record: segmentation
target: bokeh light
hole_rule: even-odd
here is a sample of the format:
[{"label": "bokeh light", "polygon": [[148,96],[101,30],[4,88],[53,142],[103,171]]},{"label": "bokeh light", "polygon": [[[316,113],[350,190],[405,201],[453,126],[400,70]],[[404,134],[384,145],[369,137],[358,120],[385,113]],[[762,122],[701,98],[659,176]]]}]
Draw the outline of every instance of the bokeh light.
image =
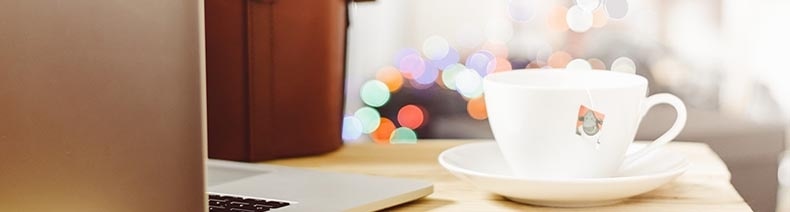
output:
[{"label": "bokeh light", "polygon": [[576,59],[572,60],[567,64],[566,69],[573,70],[591,70],[592,68],[591,64],[586,60],[582,59]]},{"label": "bokeh light", "polygon": [[444,84],[444,86],[451,90],[456,90],[456,78],[458,74],[462,71],[466,70],[465,66],[461,64],[455,64],[448,66],[442,73],[442,81]]},{"label": "bokeh light", "polygon": [[393,65],[395,66],[399,66],[401,62],[406,56],[413,55],[417,55],[419,56],[420,54],[416,49],[406,48],[399,50],[395,55],[393,59]]},{"label": "bokeh light", "polygon": [[370,135],[373,141],[377,143],[384,144],[385,144],[389,143],[392,133],[395,129],[396,128],[393,122],[390,120],[386,118],[381,118],[380,121],[379,127],[372,133]]},{"label": "bokeh light", "polygon": [[477,71],[480,76],[484,76],[490,73],[494,70],[496,65],[495,56],[491,52],[484,50],[476,52],[469,56],[466,61],[466,67],[473,70]]},{"label": "bokeh light", "polygon": [[363,102],[368,105],[374,107],[379,107],[385,104],[389,100],[390,96],[389,89],[386,84],[378,80],[370,80],[363,84],[360,90],[360,96]]},{"label": "bokeh light", "polygon": [[493,18],[488,21],[485,29],[486,37],[488,42],[499,43],[508,43],[512,38],[514,34],[514,29],[511,21],[510,21],[505,18]]},{"label": "bokeh light", "polygon": [[487,112],[485,103],[484,99],[484,95],[479,97],[470,99],[467,103],[467,112],[470,116],[471,117],[478,120],[483,120],[487,119]]},{"label": "bokeh light", "polygon": [[604,62],[602,60],[595,58],[591,58],[587,60],[590,65],[591,65],[592,69],[601,70],[606,70],[606,66]]},{"label": "bokeh light", "polygon": [[508,7],[508,11],[511,19],[514,21],[523,23],[528,22],[534,17],[535,13],[535,6],[536,8],[535,1],[537,0],[510,0]]},{"label": "bokeh light", "polygon": [[376,75],[376,79],[386,84],[390,92],[395,92],[401,88],[403,84],[403,78],[400,72],[395,67],[388,66],[379,70]]},{"label": "bokeh light", "polygon": [[549,66],[553,68],[564,68],[572,58],[572,57],[569,53],[562,51],[559,51],[555,52],[549,57],[548,62],[548,66]]},{"label": "bokeh light", "polygon": [[435,84],[439,86],[439,87],[443,89],[452,90],[447,87],[446,86],[442,79],[443,77],[444,72],[443,71],[439,71],[439,77],[438,75],[435,81]]},{"label": "bokeh light", "polygon": [[450,47],[448,41],[443,38],[437,35],[433,35],[426,39],[423,43],[422,49],[424,56],[430,60],[439,60],[445,57],[449,52]]},{"label": "bokeh light", "polygon": [[593,11],[597,8],[598,8],[600,4],[600,0],[576,0],[576,5],[582,9],[586,11]]},{"label": "bokeh light", "polygon": [[500,72],[512,70],[512,65],[509,60],[508,60],[504,58],[496,58],[495,63],[496,61],[496,65],[494,71],[495,72]]},{"label": "bokeh light", "polygon": [[407,127],[412,129],[416,129],[420,127],[424,123],[425,119],[425,114],[423,110],[419,107],[415,105],[406,105],[400,108],[398,112],[397,119],[400,126]]},{"label": "bokeh light", "polygon": [[[346,141],[359,140],[360,135],[369,134],[374,142],[383,144],[390,143],[417,143],[417,135],[414,130],[425,125],[428,121],[428,111],[416,104],[408,104],[400,108],[392,119],[384,118],[376,108],[387,104],[393,94],[406,85],[418,89],[425,89],[437,84],[443,88],[455,90],[467,100],[466,111],[471,118],[478,120],[488,119],[483,92],[483,78],[490,73],[512,70],[514,66],[530,68],[564,68],[570,70],[607,70],[607,63],[597,58],[574,58],[568,52],[581,52],[574,49],[562,51],[553,49],[551,44],[540,39],[526,39],[518,38],[512,41],[515,31],[514,22],[523,23],[536,19],[539,6],[535,0],[508,0],[507,8],[508,14],[489,19],[483,30],[467,29],[476,33],[462,33],[460,39],[450,39],[437,35],[432,35],[424,40],[419,49],[403,48],[394,56],[394,66],[383,67],[376,72],[375,80],[366,81],[360,89],[360,96],[365,105],[343,119],[342,139]],[[585,32],[592,28],[598,28],[606,26],[610,19],[621,19],[626,17],[629,7],[627,0],[573,0],[574,4],[569,7],[558,5],[551,5],[546,17],[537,17],[541,22],[545,18],[548,28],[553,31],[564,32],[570,30],[574,32]],[[619,72],[636,73],[636,63],[628,57],[619,57],[612,62],[608,69]],[[510,54],[509,46],[518,49],[526,46],[526,50]],[[466,43],[463,38],[468,38]]]},{"label": "bokeh light", "polygon": [[343,118],[342,129],[342,133],[341,135],[343,140],[348,141],[352,141],[358,139],[361,135],[363,131],[363,127],[362,123],[358,119],[353,116],[347,116]]},{"label": "bokeh light", "polygon": [[627,14],[629,9],[629,6],[627,0],[606,0],[604,4],[606,12],[609,18],[616,19],[620,19],[624,18]]},{"label": "bokeh light", "polygon": [[575,32],[584,32],[588,30],[592,27],[593,23],[593,16],[591,11],[587,11],[576,5],[568,9],[566,18],[567,24],[570,29]]},{"label": "bokeh light", "polygon": [[466,69],[457,74],[455,81],[456,81],[456,87],[459,93],[463,96],[467,98],[473,98],[481,96],[483,92],[482,83],[482,77],[474,70],[470,69]]},{"label": "bokeh light", "polygon": [[368,107],[363,107],[354,112],[354,116],[361,124],[363,133],[371,133],[376,130],[379,126],[380,122],[380,115],[378,111],[372,108]]},{"label": "bokeh light", "polygon": [[394,130],[391,135],[390,143],[393,144],[413,144],[417,142],[417,136],[415,132],[411,129],[405,127],[401,127]]},{"label": "bokeh light", "polygon": [[566,19],[567,8],[566,8],[562,6],[555,6],[549,11],[548,22],[548,28],[554,31],[564,32],[564,31],[568,30],[568,27]]},{"label": "bokeh light", "polygon": [[424,85],[428,85],[434,83],[439,73],[439,69],[429,62],[426,62],[424,72],[419,76],[413,79],[418,83]]},{"label": "bokeh light", "polygon": [[507,46],[508,45],[503,44],[487,42],[482,46],[482,50],[488,51],[489,52],[495,57],[508,58],[509,50]]},{"label": "bokeh light", "polygon": [[533,61],[529,63],[525,68],[530,69],[538,69],[542,68],[544,64],[540,63],[542,62],[537,61]]},{"label": "bokeh light", "polygon": [[611,71],[615,71],[619,72],[635,74],[636,70],[636,66],[635,62],[631,59],[627,57],[618,57],[620,58],[615,59],[610,67],[611,67]]},{"label": "bokeh light", "polygon": [[437,60],[430,60],[430,63],[434,65],[436,67],[440,69],[444,69],[448,66],[459,62],[460,58],[460,55],[457,50],[451,47],[452,48],[449,48],[448,52],[445,57],[442,58]]},{"label": "bokeh light", "polygon": [[402,58],[398,66],[404,77],[409,79],[413,79],[422,75],[425,70],[425,62],[419,54],[406,55],[406,56]]},{"label": "bokeh light", "polygon": [[600,28],[605,26],[608,22],[608,16],[607,16],[605,11],[603,8],[599,8],[599,9],[594,10],[593,15],[593,20],[592,27],[596,28]]},{"label": "bokeh light", "polygon": [[420,90],[424,90],[432,87],[433,85],[433,83],[424,84],[420,83],[415,80],[408,80],[408,85],[409,83],[410,87]]}]

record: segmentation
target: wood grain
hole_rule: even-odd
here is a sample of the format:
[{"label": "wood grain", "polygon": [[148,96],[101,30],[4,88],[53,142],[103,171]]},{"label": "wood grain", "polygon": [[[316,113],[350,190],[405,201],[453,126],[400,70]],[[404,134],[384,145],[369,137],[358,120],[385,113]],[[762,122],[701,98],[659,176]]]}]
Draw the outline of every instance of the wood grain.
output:
[{"label": "wood grain", "polygon": [[685,154],[692,164],[688,171],[674,181],[648,193],[631,198],[619,204],[609,206],[589,208],[556,208],[525,205],[509,201],[500,196],[475,188],[472,184],[458,179],[439,165],[437,159],[439,153],[451,147],[472,142],[486,142],[486,140],[421,140],[416,144],[385,145],[370,143],[348,144],[336,152],[318,156],[270,161],[265,163],[306,168],[326,171],[343,172],[426,180],[434,183],[434,193],[425,198],[388,209],[387,211],[564,211],[752,211],[730,183],[730,174],[725,164],[705,143],[673,142],[666,147],[671,150]]}]

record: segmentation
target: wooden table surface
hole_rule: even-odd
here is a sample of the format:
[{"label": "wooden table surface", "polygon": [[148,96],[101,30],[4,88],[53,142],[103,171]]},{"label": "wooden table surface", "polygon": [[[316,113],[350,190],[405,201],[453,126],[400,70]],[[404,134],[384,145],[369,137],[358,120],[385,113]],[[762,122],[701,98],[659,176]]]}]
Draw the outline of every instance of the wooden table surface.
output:
[{"label": "wooden table surface", "polygon": [[670,150],[684,153],[692,163],[688,171],[674,181],[655,190],[629,199],[616,205],[588,208],[556,208],[525,205],[509,201],[500,196],[478,189],[468,182],[460,180],[438,164],[437,159],[439,153],[451,147],[472,142],[479,142],[485,140],[421,140],[416,144],[385,145],[370,143],[348,144],[336,152],[318,156],[270,161],[265,163],[331,171],[417,179],[433,182],[434,186],[434,193],[422,199],[387,209],[389,211],[561,211],[752,211],[730,183],[730,174],[725,164],[705,143],[673,142],[667,145]]}]

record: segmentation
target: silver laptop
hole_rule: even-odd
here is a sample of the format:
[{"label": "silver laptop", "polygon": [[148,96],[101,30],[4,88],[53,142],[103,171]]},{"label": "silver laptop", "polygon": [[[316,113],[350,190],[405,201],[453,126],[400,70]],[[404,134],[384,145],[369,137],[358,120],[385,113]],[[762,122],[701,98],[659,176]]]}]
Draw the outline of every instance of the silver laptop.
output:
[{"label": "silver laptop", "polygon": [[103,0],[40,0],[36,1],[0,1],[0,211],[208,211],[210,200],[214,211],[332,211],[377,210],[419,198],[433,192],[430,183],[400,179],[313,171],[286,167],[206,160],[205,109],[203,75],[202,3],[198,0]]}]

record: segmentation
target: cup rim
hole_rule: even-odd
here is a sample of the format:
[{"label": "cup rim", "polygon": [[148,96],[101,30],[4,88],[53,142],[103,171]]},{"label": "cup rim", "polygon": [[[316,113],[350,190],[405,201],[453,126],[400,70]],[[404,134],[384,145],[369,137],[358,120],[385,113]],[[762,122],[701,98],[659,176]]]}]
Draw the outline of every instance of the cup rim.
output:
[{"label": "cup rim", "polygon": [[[549,90],[575,90],[598,89],[616,89],[638,87],[643,86],[647,86],[648,82],[646,78],[636,74],[631,74],[599,69],[587,70],[572,70],[557,68],[553,68],[551,69],[517,69],[512,71],[491,73],[485,76],[483,80],[485,84],[491,84],[499,86],[530,89]],[[560,87],[556,86],[534,85],[519,83],[509,82],[505,80],[512,76],[510,75],[527,73],[532,74],[550,74],[557,73],[566,74],[570,72],[580,72],[584,74],[591,74],[599,75],[601,74],[619,77],[630,78],[630,82],[618,83],[610,83],[592,87]]]}]

